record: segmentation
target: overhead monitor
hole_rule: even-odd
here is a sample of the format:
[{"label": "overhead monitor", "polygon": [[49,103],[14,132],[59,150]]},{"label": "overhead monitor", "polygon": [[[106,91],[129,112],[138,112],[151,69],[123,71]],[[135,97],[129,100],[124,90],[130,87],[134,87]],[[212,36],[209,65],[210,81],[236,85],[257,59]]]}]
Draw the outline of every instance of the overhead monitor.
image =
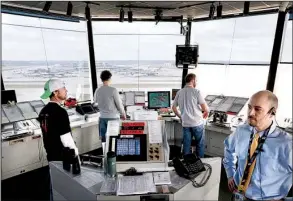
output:
[{"label": "overhead monitor", "polygon": [[15,90],[2,90],[1,95],[1,104],[8,104],[8,102],[10,102],[14,101],[16,104],[17,100]]},{"label": "overhead monitor", "polygon": [[169,108],[170,106],[170,91],[154,91],[152,92],[148,92],[148,108],[151,109]]},{"label": "overhead monitor", "polygon": [[176,96],[177,92],[181,89],[172,89],[172,100],[174,100]]},{"label": "overhead monitor", "polygon": [[184,65],[187,65],[191,67],[196,67],[198,62],[198,45],[187,45],[189,46],[183,45],[177,45],[176,48],[176,66],[179,67],[184,67]]},{"label": "overhead monitor", "polygon": [[109,150],[110,150],[116,153],[116,161],[147,161],[147,138],[146,140],[147,135],[125,135],[111,136],[109,142]]}]

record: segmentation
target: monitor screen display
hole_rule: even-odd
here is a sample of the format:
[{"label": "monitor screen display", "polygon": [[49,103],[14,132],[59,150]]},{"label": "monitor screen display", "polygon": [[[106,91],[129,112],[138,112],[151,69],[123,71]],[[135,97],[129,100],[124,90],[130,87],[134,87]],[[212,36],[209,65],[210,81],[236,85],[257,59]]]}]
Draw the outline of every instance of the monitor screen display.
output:
[{"label": "monitor screen display", "polygon": [[13,100],[16,104],[17,100],[15,90],[2,90],[1,97],[1,104],[7,104],[9,100],[11,103]]},{"label": "monitor screen display", "polygon": [[198,60],[198,45],[187,45],[189,46],[183,45],[176,45],[176,66],[181,66],[185,64],[197,66]]},{"label": "monitor screen display", "polygon": [[156,92],[148,92],[148,108],[151,109],[169,108],[170,106],[170,91],[158,91]]},{"label": "monitor screen display", "polygon": [[138,135],[126,135],[110,136],[109,141],[109,147],[112,147],[112,152],[113,150],[116,154],[116,160],[119,161],[147,161],[147,140],[146,135],[142,134]]},{"label": "monitor screen display", "polygon": [[177,92],[181,89],[172,89],[172,100],[174,100],[176,96]]},{"label": "monitor screen display", "polygon": [[84,105],[86,106],[82,106],[82,110],[83,110],[85,114],[89,114],[95,112],[92,106],[90,105]]},{"label": "monitor screen display", "polygon": [[117,150],[116,152],[117,156],[134,155],[139,155],[141,154],[140,149],[140,138],[129,139],[125,138],[123,139],[117,139]]}]

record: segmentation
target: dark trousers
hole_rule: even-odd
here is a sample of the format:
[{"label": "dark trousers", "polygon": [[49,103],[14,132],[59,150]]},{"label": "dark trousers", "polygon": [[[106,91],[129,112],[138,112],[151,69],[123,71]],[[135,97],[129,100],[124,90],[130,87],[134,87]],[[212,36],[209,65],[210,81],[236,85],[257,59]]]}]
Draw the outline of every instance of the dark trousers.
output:
[{"label": "dark trousers", "polygon": [[49,193],[47,195],[50,201],[53,201],[53,189],[52,185],[51,172],[49,167],[48,165],[46,172],[47,170],[46,181],[47,185],[45,185],[49,187],[49,188],[47,192]]}]

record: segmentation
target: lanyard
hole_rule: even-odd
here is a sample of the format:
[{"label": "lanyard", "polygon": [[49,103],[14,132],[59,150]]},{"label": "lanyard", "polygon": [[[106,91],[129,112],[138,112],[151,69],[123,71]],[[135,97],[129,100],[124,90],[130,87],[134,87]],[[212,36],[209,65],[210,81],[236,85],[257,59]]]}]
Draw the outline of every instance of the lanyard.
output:
[{"label": "lanyard", "polygon": [[269,131],[271,127],[271,125],[265,132],[262,137],[258,140],[258,145],[255,151],[251,157],[250,156],[250,150],[253,138],[254,132],[253,130],[250,136],[250,140],[248,149],[247,160],[247,164],[245,169],[244,174],[242,178],[241,185],[244,185],[246,181],[248,176],[249,170],[252,164],[256,158],[256,157],[261,150],[264,143],[267,138]]}]

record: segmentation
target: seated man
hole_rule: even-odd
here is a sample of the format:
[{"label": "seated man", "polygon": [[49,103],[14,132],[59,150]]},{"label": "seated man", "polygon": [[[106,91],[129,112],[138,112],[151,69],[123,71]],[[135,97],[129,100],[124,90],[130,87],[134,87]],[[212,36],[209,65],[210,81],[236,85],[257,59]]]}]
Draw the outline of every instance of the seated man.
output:
[{"label": "seated man", "polygon": [[292,185],[292,136],[284,131],[276,127],[274,119],[278,105],[278,99],[271,91],[260,91],[253,95],[250,100],[248,106],[248,123],[237,127],[236,131],[224,140],[225,150],[223,163],[228,177],[228,184],[230,191],[234,192],[234,196],[238,196],[248,200],[281,200],[286,197]]}]

